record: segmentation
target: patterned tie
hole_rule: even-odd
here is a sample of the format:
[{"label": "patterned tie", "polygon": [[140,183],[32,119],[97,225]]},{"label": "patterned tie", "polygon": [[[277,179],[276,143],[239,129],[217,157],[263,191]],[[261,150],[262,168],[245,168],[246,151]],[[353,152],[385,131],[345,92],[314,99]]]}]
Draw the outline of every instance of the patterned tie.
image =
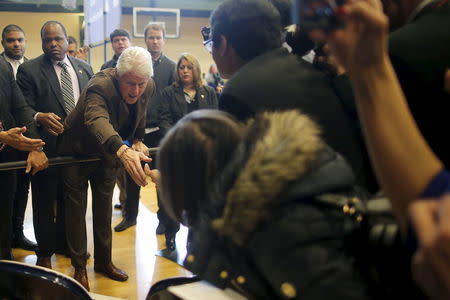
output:
[{"label": "patterned tie", "polygon": [[67,65],[65,62],[61,61],[57,64],[62,68],[61,77],[61,89],[63,97],[65,104],[65,109],[67,114],[68,114],[72,111],[75,106],[75,99],[74,99],[72,83],[71,77],[67,69]]}]

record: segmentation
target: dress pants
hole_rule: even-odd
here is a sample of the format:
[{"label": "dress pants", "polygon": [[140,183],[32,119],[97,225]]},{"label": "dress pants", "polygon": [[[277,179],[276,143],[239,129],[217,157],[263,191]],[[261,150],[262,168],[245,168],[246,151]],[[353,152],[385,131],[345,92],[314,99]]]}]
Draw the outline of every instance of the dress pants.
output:
[{"label": "dress pants", "polygon": [[[1,222],[0,227],[0,259],[11,259],[11,245],[12,223],[12,209],[14,196],[16,188],[16,171],[0,171],[0,207],[1,205],[0,214],[0,218]],[[0,160],[0,162],[4,162],[4,160]]]},{"label": "dress pants", "polygon": [[86,264],[87,246],[86,221],[87,196],[88,182],[89,180],[92,192],[92,211],[94,242],[94,258],[96,264],[107,264],[111,262],[112,237],[111,221],[112,213],[112,196],[117,174],[117,166],[103,161],[96,161],[68,166],[64,168],[65,205],[66,213],[66,227],[67,241],[72,263],[75,268],[85,268]]},{"label": "dress pants", "polygon": [[[127,199],[125,207],[125,218],[128,220],[136,220],[138,213],[139,200],[140,190],[140,186],[137,185],[127,173]],[[157,198],[159,209],[157,213],[158,218],[159,222],[165,226],[166,230],[166,235],[170,236],[175,235],[178,231],[180,226],[179,223],[171,219],[165,211],[164,211],[162,203],[160,201],[159,193],[157,193]],[[147,147],[157,147],[161,138],[158,131],[145,135],[144,142]],[[156,168],[156,155],[152,156],[151,168]]]},{"label": "dress pants", "polygon": [[[25,173],[25,169],[19,169],[17,172],[17,187],[14,200],[13,206],[12,225],[13,235],[23,233],[23,225],[28,198],[30,182],[31,177],[29,173]],[[26,161],[28,157],[28,152],[19,151],[18,156],[18,160],[22,161]]]},{"label": "dress pants", "polygon": [[33,220],[36,240],[38,244],[38,248],[36,252],[38,257],[47,257],[53,255],[60,243],[64,244],[65,240],[65,236],[58,236],[59,227],[63,219],[61,212],[64,200],[63,193],[62,167],[54,166],[39,172],[31,178],[32,186]]}]

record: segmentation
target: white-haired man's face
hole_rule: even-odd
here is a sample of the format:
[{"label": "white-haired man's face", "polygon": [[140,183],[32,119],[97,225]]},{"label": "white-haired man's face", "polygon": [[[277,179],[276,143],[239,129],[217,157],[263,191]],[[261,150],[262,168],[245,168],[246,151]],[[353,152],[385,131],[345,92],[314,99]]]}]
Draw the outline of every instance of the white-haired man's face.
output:
[{"label": "white-haired man's face", "polygon": [[145,76],[144,77],[131,72],[125,74],[118,78],[120,91],[122,97],[124,101],[128,104],[135,104],[139,99],[144,92],[148,84],[149,78]]}]

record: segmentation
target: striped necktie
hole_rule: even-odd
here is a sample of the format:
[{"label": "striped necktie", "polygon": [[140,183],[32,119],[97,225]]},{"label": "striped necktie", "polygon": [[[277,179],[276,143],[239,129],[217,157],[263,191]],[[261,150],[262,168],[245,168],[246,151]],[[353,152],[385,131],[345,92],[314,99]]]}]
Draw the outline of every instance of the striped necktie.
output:
[{"label": "striped necktie", "polygon": [[67,64],[65,62],[61,61],[57,64],[62,68],[61,75],[61,89],[63,97],[65,104],[65,109],[67,114],[68,114],[72,111],[75,106],[75,101],[73,93],[72,80],[67,68]]}]

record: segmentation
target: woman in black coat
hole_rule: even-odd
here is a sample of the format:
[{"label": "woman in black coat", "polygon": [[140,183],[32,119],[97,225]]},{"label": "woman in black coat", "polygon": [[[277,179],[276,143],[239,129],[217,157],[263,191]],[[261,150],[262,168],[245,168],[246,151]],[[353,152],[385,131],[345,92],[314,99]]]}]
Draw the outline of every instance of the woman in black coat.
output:
[{"label": "woman in black coat", "polygon": [[315,300],[322,299],[365,300],[374,299],[358,262],[358,250],[353,243],[347,243],[352,225],[359,223],[345,214],[342,209],[326,205],[318,198],[331,199],[345,198],[352,195],[354,179],[350,166],[321,140],[319,128],[306,116],[296,111],[268,113],[259,114],[246,128],[229,115],[221,111],[204,110],[191,113],[179,121],[168,133],[161,143],[158,155],[158,171],[146,171],[157,183],[165,209],[173,218],[189,227],[194,233],[184,265],[188,269],[202,278],[222,288],[231,287],[250,299],[294,299]]},{"label": "woman in black coat", "polygon": [[[171,85],[162,90],[156,99],[158,109],[159,125],[161,136],[164,136],[171,127],[177,123],[177,121],[190,112],[201,109],[218,109],[218,101],[214,89],[208,86],[204,86],[201,77],[201,71],[200,66],[196,58],[189,54],[182,54],[177,63],[176,81]],[[170,251],[174,251],[176,247],[175,236],[179,229],[179,223],[170,219],[165,212],[161,212],[159,215],[165,225],[166,249]]]},{"label": "woman in black coat", "polygon": [[156,101],[159,101],[159,126],[163,136],[175,123],[185,115],[195,110],[202,109],[218,109],[218,102],[216,94],[213,88],[203,85],[200,66],[196,58],[190,54],[184,52],[179,59],[177,64],[176,81],[171,85],[165,88],[160,94]]}]

